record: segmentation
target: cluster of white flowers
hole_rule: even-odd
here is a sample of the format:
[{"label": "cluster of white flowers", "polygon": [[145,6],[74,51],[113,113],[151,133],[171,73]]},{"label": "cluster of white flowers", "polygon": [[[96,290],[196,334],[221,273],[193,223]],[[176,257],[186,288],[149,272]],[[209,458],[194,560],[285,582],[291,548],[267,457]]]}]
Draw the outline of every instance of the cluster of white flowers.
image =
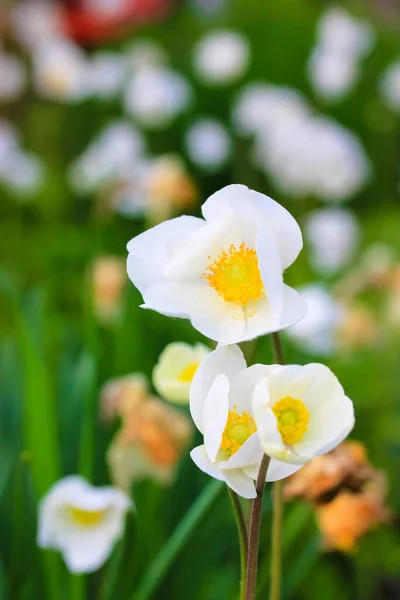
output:
[{"label": "cluster of white flowers", "polygon": [[43,182],[44,174],[44,168],[40,159],[34,155],[26,152],[21,149],[17,133],[13,126],[6,121],[0,120],[0,183],[11,189],[15,193],[23,197],[35,195]]},{"label": "cluster of white flowers", "polygon": [[346,199],[358,192],[365,185],[370,175],[371,167],[360,142],[355,135],[332,119],[314,114],[302,96],[294,90],[288,88],[263,84],[250,84],[241,91],[234,106],[233,117],[234,123],[239,133],[254,136],[254,159],[257,165],[266,171],[276,187],[286,194],[296,197],[314,196],[327,201],[338,201]]},{"label": "cluster of white flowers", "polygon": [[317,43],[310,57],[308,64],[308,74],[312,85],[317,94],[322,98],[334,101],[339,100],[349,92],[359,77],[360,61],[372,48],[375,37],[374,33],[370,25],[353,17],[343,9],[338,7],[331,7],[324,12],[318,24],[317,33]]}]

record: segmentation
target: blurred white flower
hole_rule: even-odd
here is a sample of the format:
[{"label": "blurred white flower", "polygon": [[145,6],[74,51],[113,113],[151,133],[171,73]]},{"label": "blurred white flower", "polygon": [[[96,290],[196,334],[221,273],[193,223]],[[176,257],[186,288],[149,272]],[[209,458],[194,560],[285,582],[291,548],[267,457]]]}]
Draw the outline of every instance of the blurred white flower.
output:
[{"label": "blurred white flower", "polygon": [[174,342],[167,345],[160,355],[157,363],[153,370],[152,378],[155,389],[159,393],[161,397],[171,402],[183,404],[188,404],[190,388],[193,378],[201,362],[211,352],[210,348],[202,344],[197,344],[193,346],[182,342]]},{"label": "blurred white flower", "polygon": [[28,0],[30,1],[15,2],[10,5],[10,15],[13,33],[18,42],[29,50],[33,50],[37,44],[41,44],[51,38],[55,39],[61,37],[62,27],[62,20],[58,5],[50,0]]},{"label": "blurred white flower", "polygon": [[400,111],[400,60],[397,61],[388,66],[383,75],[380,82],[380,88],[382,96],[386,102],[393,110]]},{"label": "blurred white flower", "polygon": [[77,102],[86,98],[90,93],[90,72],[89,63],[84,53],[78,46],[71,42],[63,39],[58,39],[45,42],[35,47],[33,55],[33,79],[37,93],[47,98],[65,102]]},{"label": "blurred white flower", "polygon": [[310,254],[309,256],[310,262],[316,272],[321,274],[328,273],[333,273],[348,265],[353,258],[359,243],[360,237],[360,226],[356,217],[352,212],[338,207],[332,208],[325,208],[314,211],[308,215],[305,224],[305,234],[309,244]]},{"label": "blurred white flower", "polygon": [[152,40],[148,39],[140,39],[135,41],[125,49],[124,58],[128,75],[132,75],[142,69],[162,67],[166,65],[167,61],[167,56],[165,50],[159,45]]},{"label": "blurred white flower", "polygon": [[128,244],[128,275],[144,297],[144,307],[171,316],[190,319],[194,327],[211,339],[226,344],[252,339],[267,333],[285,328],[304,317],[305,307],[297,292],[283,283],[283,271],[294,262],[302,247],[302,236],[296,220],[277,202],[242,185],[230,185],[213,194],[202,206],[203,219],[184,216],[164,222],[134,238]]},{"label": "blurred white flower", "polygon": [[[192,417],[197,428],[204,435],[204,444],[193,449],[190,454],[193,461],[202,471],[219,480],[225,481],[230,488],[244,498],[256,498],[254,481],[257,477],[263,453],[254,418],[252,403],[252,396],[259,383],[271,369],[263,365],[254,365],[248,369],[241,351],[237,345],[219,348],[207,356],[200,365],[194,377],[190,392],[190,408]],[[267,472],[266,481],[273,481],[285,478],[297,471],[300,467],[288,464],[272,459]]]},{"label": "blurred white flower", "polygon": [[123,121],[114,121],[103,130],[99,135],[73,163],[70,168],[69,177],[71,184],[77,191],[85,193],[95,191],[106,182],[127,177],[135,167],[137,162],[141,160],[144,150],[144,141],[141,135],[130,123]]},{"label": "blurred white flower", "polygon": [[132,77],[126,88],[124,102],[126,111],[142,126],[155,129],[168,127],[174,119],[186,109],[191,101],[192,93],[190,86],[183,76],[168,68],[149,67],[140,69]]},{"label": "blurred white flower", "polygon": [[14,126],[2,119],[0,119],[0,169],[2,169],[2,166],[7,157],[12,152],[17,149],[19,141],[17,132]]},{"label": "blurred white flower", "polygon": [[14,192],[22,196],[26,197],[35,195],[42,185],[44,178],[44,166],[40,158],[32,154],[16,149],[9,153],[5,159],[0,163],[0,180]]},{"label": "blurred white flower", "polygon": [[321,286],[317,284],[310,284],[302,287],[299,291],[308,308],[306,316],[299,322],[286,330],[287,336],[293,340],[304,350],[312,354],[323,355],[329,355],[333,353],[337,346],[337,331],[342,321],[344,315],[343,310],[339,303]]},{"label": "blurred white flower", "polygon": [[89,11],[104,16],[112,16],[119,13],[126,8],[126,0],[85,0],[85,8]]},{"label": "blurred white flower", "polygon": [[188,155],[192,162],[206,170],[213,171],[217,170],[227,162],[231,149],[231,141],[226,128],[216,120],[203,118],[197,121],[190,126],[186,133],[185,142]]},{"label": "blurred white flower", "polygon": [[309,364],[304,366],[294,365],[274,365],[264,368],[269,370],[255,388],[252,401],[255,421],[264,453],[272,458],[292,464],[303,465],[309,462],[315,457],[329,452],[345,439],[354,426],[354,410],[352,401],[346,396],[338,380],[327,366],[320,364]]},{"label": "blurred white flower", "polygon": [[125,517],[126,513],[132,506],[130,498],[122,491],[112,487],[103,487],[97,488],[92,486],[79,476],[68,476],[56,483],[41,501],[39,508],[39,518],[37,540],[38,545],[43,548],[49,548],[61,551],[69,572],[76,573],[83,573],[92,572],[101,567],[110,554],[116,541],[123,535]]},{"label": "blurred white flower", "polygon": [[250,49],[248,41],[239,33],[229,30],[217,30],[208,34],[197,43],[194,49],[194,67],[199,78],[204,82],[210,85],[221,86],[228,84],[240,78],[247,69],[250,61]]},{"label": "blurred white flower", "polygon": [[95,54],[91,60],[88,69],[88,76],[90,79],[90,90],[93,95],[101,98],[108,99],[115,97],[121,89],[123,84],[125,71],[125,64],[124,57],[119,53],[107,51],[102,51]]},{"label": "blurred white flower", "polygon": [[26,85],[26,73],[25,68],[21,61],[16,56],[3,52],[0,47],[0,101],[9,101],[18,98],[23,91]]},{"label": "blurred white flower", "polygon": [[370,25],[353,17],[340,7],[330,7],[323,14],[318,23],[317,32],[317,42],[308,62],[308,74],[312,85],[319,96],[327,100],[340,100],[354,86],[359,74],[359,64],[361,60],[372,48],[375,38],[374,33]]}]

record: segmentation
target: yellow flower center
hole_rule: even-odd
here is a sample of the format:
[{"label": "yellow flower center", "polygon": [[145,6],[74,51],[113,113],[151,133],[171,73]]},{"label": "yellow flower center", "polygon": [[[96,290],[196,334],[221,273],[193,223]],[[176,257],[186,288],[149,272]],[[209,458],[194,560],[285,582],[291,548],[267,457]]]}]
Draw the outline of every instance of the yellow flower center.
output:
[{"label": "yellow flower center", "polygon": [[80,526],[87,527],[92,527],[97,525],[104,519],[107,509],[95,510],[88,510],[82,509],[72,505],[68,505],[68,511],[70,516],[75,523]]},{"label": "yellow flower center", "polygon": [[208,266],[206,272],[202,274],[202,277],[207,280],[209,284],[226,302],[230,302],[240,306],[246,306],[253,302],[260,300],[264,292],[264,287],[259,269],[258,258],[256,251],[247,247],[243,243],[238,247],[231,245],[228,251],[224,251],[219,254],[218,258]]},{"label": "yellow flower center", "polygon": [[185,367],[185,368],[180,374],[178,377],[179,381],[186,382],[191,382],[196,372],[199,365],[199,363],[192,363]]},{"label": "yellow flower center", "polygon": [[283,443],[291,445],[301,440],[308,429],[308,424],[310,415],[306,407],[302,401],[298,399],[294,399],[290,396],[286,396],[278,401],[273,407],[272,409],[278,421],[278,427]]},{"label": "yellow flower center", "polygon": [[233,411],[229,410],[227,422],[223,434],[221,448],[229,457],[233,456],[256,430],[256,426],[254,421],[250,414],[245,412],[238,414],[235,406]]}]

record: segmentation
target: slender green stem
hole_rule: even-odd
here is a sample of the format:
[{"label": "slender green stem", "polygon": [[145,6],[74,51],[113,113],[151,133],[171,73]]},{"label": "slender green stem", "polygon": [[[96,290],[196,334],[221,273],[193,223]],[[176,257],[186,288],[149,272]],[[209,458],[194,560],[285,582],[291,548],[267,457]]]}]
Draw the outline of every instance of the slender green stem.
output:
[{"label": "slender green stem", "polygon": [[152,596],[166,574],[169,568],[178,554],[187,542],[193,531],[212,504],[217,497],[223,487],[220,481],[212,480],[206,487],[184,516],[170,537],[157,555],[144,576],[136,592],[132,595],[131,600],[147,600]]},{"label": "slender green stem", "polygon": [[280,600],[281,579],[282,561],[281,553],[282,551],[282,533],[283,511],[283,482],[281,480],[275,482],[273,488],[273,500],[272,535],[271,558],[271,568],[270,591],[269,600]]},{"label": "slender green stem", "polygon": [[256,491],[257,495],[253,502],[251,515],[249,535],[248,557],[246,579],[246,591],[245,600],[254,600],[256,587],[258,559],[260,528],[263,496],[264,492],[266,476],[270,460],[269,456],[263,455],[256,483]]},{"label": "slender green stem", "polygon": [[[270,595],[270,600],[280,600],[281,591],[282,551],[282,534],[283,512],[283,485],[282,480],[274,482],[273,493],[273,506],[272,529],[271,564]],[[275,364],[284,364],[283,351],[279,334],[276,332],[272,334],[272,341]]]},{"label": "slender green stem", "polygon": [[228,487],[228,491],[232,504],[236,518],[240,547],[240,600],[245,600],[246,586],[246,576],[248,553],[248,537],[247,528],[244,516],[243,509],[238,496],[232,489]]}]

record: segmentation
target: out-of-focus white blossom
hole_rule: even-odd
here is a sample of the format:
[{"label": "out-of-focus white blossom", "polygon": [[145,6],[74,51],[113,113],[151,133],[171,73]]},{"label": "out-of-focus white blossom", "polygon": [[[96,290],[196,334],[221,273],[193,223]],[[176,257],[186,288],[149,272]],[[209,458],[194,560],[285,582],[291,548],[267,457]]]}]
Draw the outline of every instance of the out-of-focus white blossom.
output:
[{"label": "out-of-focus white blossom", "polygon": [[164,49],[152,40],[148,39],[140,39],[135,41],[125,50],[124,57],[126,65],[127,73],[132,75],[142,69],[161,67],[166,65],[167,61],[167,56]]},{"label": "out-of-focus white blossom", "polygon": [[343,313],[341,307],[324,288],[317,284],[311,284],[299,289],[300,293],[308,306],[308,311],[304,319],[286,330],[286,334],[297,343],[303,349],[313,354],[322,355],[329,355],[333,353],[336,347],[336,335],[337,329],[341,322],[343,317]]},{"label": "out-of-focus white blossom", "polygon": [[308,73],[312,86],[319,96],[325,99],[334,101],[339,100],[353,87],[359,75],[359,64],[361,60],[372,48],[375,37],[374,33],[370,25],[353,17],[340,7],[331,7],[326,10],[319,21],[317,29],[317,42],[308,62]]},{"label": "out-of-focus white blossom", "polygon": [[134,127],[125,121],[117,121],[106,127],[81,155],[75,160],[70,169],[69,175],[71,183],[75,189],[83,193],[96,191],[102,185],[108,181],[127,177],[141,158],[144,151],[144,142],[142,137]]},{"label": "out-of-focus white blossom", "polygon": [[398,60],[387,67],[380,81],[380,88],[382,96],[388,105],[395,111],[400,111],[400,60]]},{"label": "out-of-focus white blossom", "polygon": [[360,237],[360,226],[358,221],[354,214],[347,210],[337,207],[332,207],[316,210],[308,215],[305,224],[305,232],[306,238],[309,244],[310,255],[309,256],[310,262],[316,272],[323,274],[326,273],[333,273],[348,265],[352,259],[358,246]]},{"label": "out-of-focus white blossom", "polygon": [[217,30],[208,34],[199,41],[194,49],[194,67],[199,78],[204,82],[210,85],[217,86],[228,84],[240,78],[247,69],[250,61],[250,48],[247,40],[240,34],[236,32],[228,30]]},{"label": "out-of-focus white blossom", "polygon": [[26,83],[26,74],[25,69],[21,61],[17,57],[5,52],[0,49],[0,101],[8,101],[16,99],[24,90]]},{"label": "out-of-focus white blossom", "polygon": [[85,6],[88,11],[95,13],[102,16],[112,16],[118,13],[126,7],[127,1],[125,0],[85,0]]},{"label": "out-of-focus white blossom", "polygon": [[47,98],[65,102],[78,102],[86,98],[90,93],[90,74],[89,63],[85,55],[77,45],[64,39],[47,41],[36,47],[33,54],[33,75],[34,83],[37,93]]},{"label": "out-of-focus white blossom", "polygon": [[33,50],[35,46],[51,39],[55,39],[61,37],[62,23],[57,3],[50,0],[27,0],[25,1],[12,3],[10,10],[10,15],[13,33],[19,43],[30,50]]},{"label": "out-of-focus white blossom", "polygon": [[123,56],[117,53],[107,51],[103,51],[95,54],[91,61],[88,70],[88,75],[90,79],[90,90],[93,95],[101,98],[108,99],[112,98],[121,90],[124,78],[125,68],[125,62]]},{"label": "out-of-focus white blossom", "polygon": [[191,125],[186,134],[186,146],[189,157],[196,164],[206,170],[213,171],[217,170],[227,162],[231,149],[231,140],[225,127],[217,121],[213,119],[200,119]]},{"label": "out-of-focus white blossom", "polygon": [[125,91],[124,103],[126,111],[142,126],[155,129],[168,127],[175,118],[187,108],[191,100],[192,92],[188,83],[181,75],[169,68],[153,67],[139,69],[137,73],[133,75]]}]

